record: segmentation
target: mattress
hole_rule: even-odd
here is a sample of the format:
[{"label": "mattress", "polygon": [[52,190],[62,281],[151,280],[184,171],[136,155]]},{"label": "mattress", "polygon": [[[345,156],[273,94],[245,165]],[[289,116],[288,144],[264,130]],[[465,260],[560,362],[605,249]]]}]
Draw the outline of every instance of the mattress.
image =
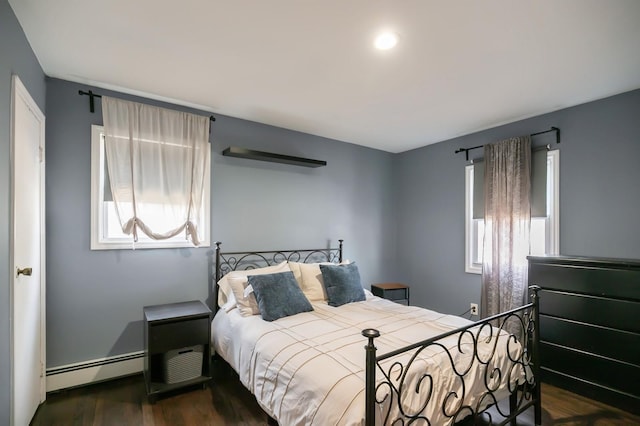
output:
[{"label": "mattress", "polygon": [[[244,386],[254,394],[260,406],[282,426],[299,425],[364,425],[365,401],[365,339],[361,333],[364,328],[376,328],[382,335],[375,340],[378,355],[472,324],[466,319],[416,307],[400,305],[367,293],[367,301],[332,307],[323,302],[312,302],[314,310],[269,322],[263,321],[260,315],[242,317],[237,308],[227,312],[220,310],[215,316],[212,325],[212,341],[214,350],[234,368]],[[405,391],[399,399],[405,412],[424,414],[434,426],[450,424],[453,420],[442,415],[442,401],[449,395],[447,408],[453,411],[462,404],[485,406],[493,400],[485,395],[487,383],[499,399],[507,395],[506,381],[516,382],[520,376],[512,371],[510,359],[517,359],[522,348],[504,333],[491,339],[478,338],[477,358],[474,362],[473,333],[466,333],[460,346],[456,335],[445,338],[440,343],[420,351],[405,378],[406,389],[412,389],[428,370],[428,380],[422,379],[421,392]],[[406,363],[416,350],[382,361],[382,367],[387,371],[396,360]],[[376,424],[382,424],[390,398],[384,403],[376,405]],[[489,359],[489,372],[496,367],[504,372],[500,376],[488,377],[479,360]],[[386,389],[382,386],[376,393],[381,400]],[[392,417],[397,409],[396,401],[391,408]],[[382,372],[377,369],[377,380],[382,379]],[[452,391],[465,398],[451,396]],[[450,357],[443,348],[449,348]],[[464,379],[458,375],[465,371]]]}]

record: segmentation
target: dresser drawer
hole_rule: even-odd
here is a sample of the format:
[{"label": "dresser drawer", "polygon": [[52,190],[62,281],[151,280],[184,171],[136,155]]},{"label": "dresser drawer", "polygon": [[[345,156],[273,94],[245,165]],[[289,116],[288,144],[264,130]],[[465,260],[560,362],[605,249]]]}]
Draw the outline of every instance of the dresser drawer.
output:
[{"label": "dresser drawer", "polygon": [[407,289],[392,289],[388,290],[384,290],[384,298],[391,300],[406,300],[407,298]]},{"label": "dresser drawer", "polygon": [[209,341],[209,316],[201,318],[192,318],[180,321],[176,321],[164,323],[155,323],[149,325],[149,352],[152,354],[190,346],[195,344]]}]

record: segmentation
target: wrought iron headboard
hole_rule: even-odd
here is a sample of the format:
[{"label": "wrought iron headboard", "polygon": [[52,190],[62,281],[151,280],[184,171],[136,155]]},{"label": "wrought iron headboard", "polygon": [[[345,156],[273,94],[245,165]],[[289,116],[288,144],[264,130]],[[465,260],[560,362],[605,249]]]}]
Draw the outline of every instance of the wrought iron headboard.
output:
[{"label": "wrought iron headboard", "polygon": [[339,263],[343,261],[343,240],[339,239],[339,246],[336,248],[302,249],[243,252],[221,252],[221,242],[216,242],[215,279],[213,284],[214,298],[215,302],[213,308],[215,314],[219,308],[218,305],[218,281],[226,274],[232,271],[255,269],[280,263],[283,261],[289,261],[305,263],[320,262],[328,262]]}]

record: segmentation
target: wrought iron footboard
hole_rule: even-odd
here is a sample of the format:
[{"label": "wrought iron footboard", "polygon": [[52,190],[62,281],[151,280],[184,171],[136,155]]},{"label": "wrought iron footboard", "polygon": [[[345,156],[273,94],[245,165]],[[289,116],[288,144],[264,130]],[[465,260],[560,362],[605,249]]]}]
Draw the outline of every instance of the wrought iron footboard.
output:
[{"label": "wrought iron footboard", "polygon": [[[381,335],[376,329],[366,329],[361,332],[368,340],[366,351],[366,426],[376,425],[376,412],[379,424],[390,425],[421,424],[435,425],[454,423],[470,416],[476,421],[484,414],[491,425],[515,424],[515,418],[533,405],[536,426],[541,424],[541,404],[539,380],[539,339],[538,286],[532,286],[529,304],[382,355],[376,355],[375,339]],[[444,392],[434,387],[439,371],[425,367],[425,356],[435,351],[444,359],[452,387]],[[508,411],[498,405],[498,401],[509,394],[509,407]],[[498,414],[495,419],[486,410],[493,405]],[[377,370],[381,373],[381,380],[376,381]],[[442,343],[448,337],[448,344]],[[476,376],[473,383],[471,375]]]}]

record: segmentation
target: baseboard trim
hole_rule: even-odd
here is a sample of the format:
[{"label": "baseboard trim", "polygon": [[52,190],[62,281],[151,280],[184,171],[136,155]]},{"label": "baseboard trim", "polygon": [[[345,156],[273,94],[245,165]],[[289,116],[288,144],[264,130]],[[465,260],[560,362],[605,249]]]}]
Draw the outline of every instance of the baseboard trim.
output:
[{"label": "baseboard trim", "polygon": [[144,351],[130,353],[61,366],[47,369],[46,374],[46,391],[50,392],[89,384],[116,378],[129,375],[137,374],[143,371],[144,365]]}]

